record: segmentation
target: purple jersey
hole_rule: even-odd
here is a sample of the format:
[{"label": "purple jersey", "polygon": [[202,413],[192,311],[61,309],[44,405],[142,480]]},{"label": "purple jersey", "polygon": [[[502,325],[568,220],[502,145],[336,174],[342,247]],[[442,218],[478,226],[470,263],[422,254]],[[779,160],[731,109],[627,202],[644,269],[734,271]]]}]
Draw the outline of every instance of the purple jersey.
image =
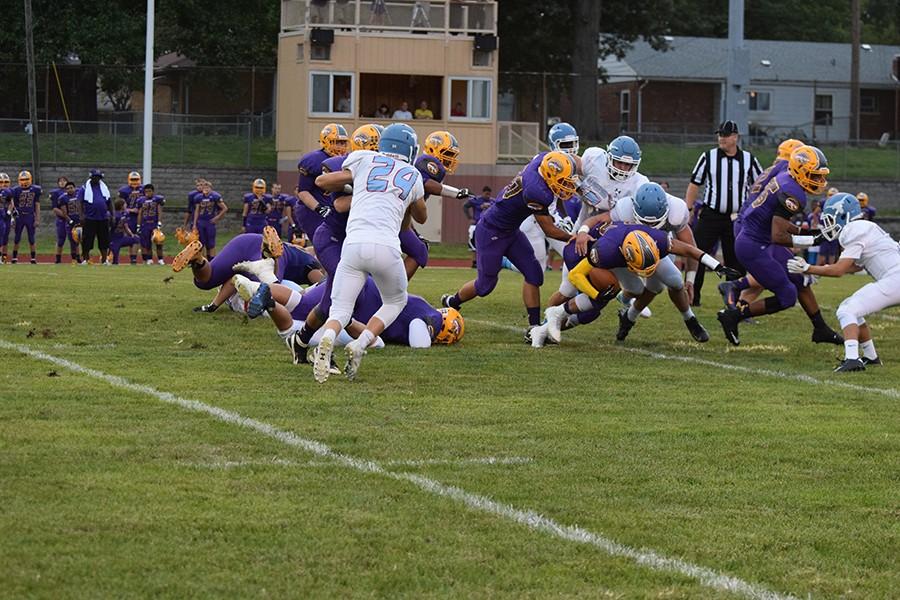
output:
[{"label": "purple jersey", "polygon": [[212,190],[208,196],[201,193],[194,196],[194,200],[195,206],[199,206],[198,221],[208,221],[217,215],[220,209],[219,204],[222,200],[221,195]]},{"label": "purple jersey", "polygon": [[487,225],[493,230],[503,232],[516,230],[529,216],[549,214],[549,206],[554,202],[555,196],[540,175],[538,169],[546,152],[542,152],[537,155],[516,177],[512,182],[505,187],[499,197],[481,217],[481,225]]},{"label": "purple jersey", "polygon": [[446,169],[439,159],[429,155],[421,155],[416,160],[414,166],[422,175],[423,185],[431,179],[441,184],[446,174]]},{"label": "purple jersey", "polygon": [[750,210],[750,206],[757,197],[763,191],[770,181],[780,174],[787,171],[789,163],[787,160],[776,160],[772,165],[762,172],[758,178],[753,183],[747,196],[747,198],[743,204],[739,213],[739,219],[746,212]]},{"label": "purple jersey", "polygon": [[126,227],[128,224],[128,212],[123,210],[114,212],[114,224],[110,235],[114,238],[120,238],[126,236]]},{"label": "purple jersey", "polygon": [[77,194],[77,199],[82,202],[82,207],[85,220],[105,220],[109,218],[109,214],[111,210],[111,202],[109,198],[104,197],[99,183],[89,182],[84,185],[91,185],[93,202],[85,202],[85,190],[84,186],[78,189]]},{"label": "purple jersey", "polygon": [[[667,232],[638,224],[616,223],[599,225],[590,231],[590,236],[598,238],[589,251],[587,257],[592,266],[606,269],[627,268],[627,264],[621,248],[626,236],[633,231],[642,231],[648,233],[653,239],[658,247],[660,259],[668,255],[669,251],[670,236]],[[566,247],[566,254],[569,254],[569,246],[574,250],[574,240]],[[580,261],[576,259],[575,264]]]},{"label": "purple jersey", "polygon": [[266,208],[272,204],[272,197],[268,194],[264,194],[261,198],[252,193],[246,193],[243,198],[244,204],[248,207],[246,221],[247,225],[264,225],[266,220]]},{"label": "purple jersey", "polygon": [[[407,303],[395,321],[381,333],[381,337],[385,343],[391,343],[409,345],[409,324],[416,319],[421,319],[429,328],[433,339],[435,334],[441,330],[443,323],[443,318],[442,314],[421,297],[413,294],[409,294]],[[383,302],[377,287],[371,277],[369,276],[357,300],[352,317],[361,322],[367,322],[381,306]]]},{"label": "purple jersey", "polygon": [[[332,234],[343,237],[345,235],[349,212],[341,213],[333,210],[324,221],[328,225],[331,230]],[[347,155],[329,157],[322,165],[323,172],[337,172],[341,170]],[[344,192],[334,192],[329,195],[329,202],[333,206],[334,199],[345,194]],[[302,204],[299,200],[297,204]]]},{"label": "purple jersey", "polygon": [[19,217],[30,217],[34,215],[36,206],[39,202],[42,191],[40,187],[36,185],[32,185],[27,188],[23,188],[19,186],[11,187],[9,195],[14,207],[18,210]]},{"label": "purple jersey", "polygon": [[[331,206],[331,196],[315,185],[315,180],[322,172],[322,163],[331,158],[324,150],[320,149],[303,155],[298,163],[298,191],[310,193],[319,204]],[[317,227],[322,224],[323,220],[315,211],[309,209],[302,201],[297,201],[294,219],[297,224],[309,238],[313,235]]]},{"label": "purple jersey", "polygon": [[[66,207],[61,205],[60,200],[62,198],[65,196],[65,190],[62,188],[55,188],[49,192],[50,205],[51,209],[57,209],[66,210]],[[58,214],[56,217],[58,221],[66,222],[68,220],[64,217],[60,217]]]},{"label": "purple jersey", "polygon": [[154,227],[160,219],[160,208],[165,202],[165,198],[159,195],[155,195],[150,198],[144,197],[140,200],[139,207],[141,210],[141,224],[152,224]]},{"label": "purple jersey", "polygon": [[278,229],[280,228],[280,222],[284,214],[284,211],[286,207],[290,206],[290,196],[281,192],[280,194],[272,196],[272,209],[267,216],[267,224]]},{"label": "purple jersey", "polygon": [[862,213],[863,217],[862,218],[866,220],[873,221],[875,220],[876,210],[873,206],[867,206],[864,208],[862,208]]},{"label": "purple jersey", "polygon": [[493,198],[486,198],[482,196],[477,197],[472,197],[467,200],[464,206],[472,209],[472,221],[477,224],[482,215],[482,213],[490,207],[482,208],[482,205],[486,203],[490,205],[494,202]]},{"label": "purple jersey", "polygon": [[789,220],[798,213],[802,212],[806,204],[806,193],[800,185],[785,171],[770,180],[766,186],[752,199],[748,198],[746,210],[742,210],[742,229],[740,235],[745,236],[758,243],[768,244],[772,242],[771,237],[772,221],[775,216],[779,216]]},{"label": "purple jersey", "polygon": [[69,195],[64,193],[57,200],[57,207],[66,211],[68,218],[77,224],[80,223],[80,218],[78,212],[77,201],[78,203],[77,195]]},{"label": "purple jersey", "polygon": [[196,202],[197,197],[201,196],[202,192],[195,189],[187,194],[187,203],[186,212],[191,216],[193,216],[195,210]]}]

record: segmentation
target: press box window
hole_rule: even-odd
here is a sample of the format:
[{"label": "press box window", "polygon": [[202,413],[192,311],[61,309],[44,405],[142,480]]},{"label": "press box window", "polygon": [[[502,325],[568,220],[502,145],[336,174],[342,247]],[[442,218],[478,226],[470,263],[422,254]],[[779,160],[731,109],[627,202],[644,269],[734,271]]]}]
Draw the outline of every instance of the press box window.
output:
[{"label": "press box window", "polygon": [[353,78],[352,74],[330,73],[318,73],[312,72],[310,76],[310,113],[327,114],[352,114]]},{"label": "press box window", "polygon": [[458,103],[462,105],[467,119],[491,119],[492,92],[491,79],[470,78],[450,78],[450,106],[455,107]]}]

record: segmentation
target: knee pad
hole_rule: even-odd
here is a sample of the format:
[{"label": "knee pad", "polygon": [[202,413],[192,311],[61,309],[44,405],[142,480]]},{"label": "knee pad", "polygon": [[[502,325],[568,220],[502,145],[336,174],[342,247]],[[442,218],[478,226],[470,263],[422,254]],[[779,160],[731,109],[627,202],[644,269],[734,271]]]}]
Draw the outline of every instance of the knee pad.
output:
[{"label": "knee pad", "polygon": [[839,306],[836,312],[836,316],[842,329],[847,326],[852,324],[859,325],[863,324],[865,321],[857,316],[859,313],[851,299],[845,299]]},{"label": "knee pad", "polygon": [[780,307],[783,310],[793,307],[797,303],[798,295],[797,288],[793,285],[788,286],[783,286],[777,290],[775,290],[775,297],[776,297]]}]

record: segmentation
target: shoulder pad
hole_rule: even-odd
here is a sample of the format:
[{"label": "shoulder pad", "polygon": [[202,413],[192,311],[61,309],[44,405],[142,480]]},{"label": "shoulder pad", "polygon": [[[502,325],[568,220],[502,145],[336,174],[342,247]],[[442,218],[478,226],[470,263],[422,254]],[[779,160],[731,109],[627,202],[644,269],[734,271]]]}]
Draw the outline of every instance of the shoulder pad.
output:
[{"label": "shoulder pad", "polygon": [[849,223],[841,229],[838,239],[841,246],[845,247],[857,242],[862,242],[865,237],[869,232],[872,222],[866,220],[858,219]]}]

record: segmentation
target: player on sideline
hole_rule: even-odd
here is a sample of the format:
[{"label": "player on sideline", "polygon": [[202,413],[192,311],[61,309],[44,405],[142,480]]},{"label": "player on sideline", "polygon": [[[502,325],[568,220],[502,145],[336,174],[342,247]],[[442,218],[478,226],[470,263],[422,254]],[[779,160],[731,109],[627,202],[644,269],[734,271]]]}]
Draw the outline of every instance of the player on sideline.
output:
[{"label": "player on sideline", "polygon": [[[128,227],[132,233],[137,232],[138,215],[140,204],[144,195],[142,183],[142,178],[139,172],[133,171],[128,174],[127,180],[127,184],[118,190],[119,198],[125,202],[125,209],[127,216]],[[132,245],[129,249],[129,256],[130,264],[135,265],[137,262],[136,247]]]},{"label": "player on sideline", "polygon": [[69,230],[70,216],[67,210],[67,206],[60,206],[60,198],[64,197],[66,192],[67,178],[60,176],[57,181],[57,188],[52,189],[48,194],[51,210],[57,218],[55,220],[56,242],[55,264],[60,264],[62,260],[62,251],[68,236]]},{"label": "player on sideline", "polygon": [[11,202],[15,221],[14,242],[12,257],[12,263],[17,263],[18,250],[24,228],[27,233],[30,249],[30,264],[36,264],[35,229],[40,224],[40,197],[42,193],[40,186],[34,185],[31,173],[24,169],[18,176],[18,185],[8,190],[8,197]]},{"label": "player on sideline", "polygon": [[[788,261],[788,270],[797,273],[833,277],[864,270],[876,280],[865,285],[840,304],[836,312],[844,337],[845,358],[833,371],[838,372],[862,371],[868,366],[882,364],[876,352],[870,330],[865,320],[866,316],[888,307],[900,304],[900,246],[880,226],[865,218],[864,212],[856,198],[849,194],[838,193],[827,201],[822,213],[822,235],[829,240],[837,239],[843,249],[836,263],[818,266],[810,265],[801,257],[795,257]],[[863,355],[860,359],[860,349]]]},{"label": "player on sideline", "polygon": [[444,294],[441,305],[459,310],[462,304],[477,297],[484,297],[491,293],[497,285],[503,257],[507,257],[523,275],[523,300],[528,314],[529,326],[525,338],[530,342],[529,331],[541,323],[540,288],[543,283],[544,274],[527,237],[519,228],[524,220],[533,215],[547,236],[567,242],[573,236],[555,225],[548,208],[557,197],[566,200],[574,195],[577,183],[578,159],[564,152],[552,151],[540,153],[506,186],[496,202],[485,212],[476,227],[475,236],[477,255],[477,278],[464,284],[455,294]]},{"label": "player on sideline", "polygon": [[[314,377],[320,383],[326,382],[336,335],[349,323],[356,300],[365,283],[367,273],[375,280],[383,301],[358,338],[345,347],[347,358],[345,373],[348,379],[354,379],[362,358],[372,341],[394,322],[406,304],[408,282],[400,250],[399,233],[411,217],[421,224],[428,218],[421,175],[412,164],[419,149],[415,131],[407,124],[397,123],[385,128],[380,138],[378,152],[360,150],[347,157],[340,172],[319,175],[316,186],[328,191],[342,190],[346,184],[353,184],[354,192],[349,207],[347,231],[333,286],[331,311],[322,338],[315,354]],[[336,208],[344,208],[345,201]]]},{"label": "player on sideline", "polygon": [[153,246],[155,245],[158,265],[165,265],[162,242],[165,237],[160,237],[162,226],[163,205],[166,199],[160,195],[156,195],[154,186],[149,183],[143,186],[143,196],[139,204],[138,213],[138,226],[135,232],[139,236],[143,259],[146,265],[153,265]]},{"label": "player on sideline", "polygon": [[191,221],[195,211],[195,196],[202,193],[203,185],[205,179],[199,177],[194,179],[195,189],[187,194],[187,205],[185,210],[182,228],[186,230]]},{"label": "player on sideline", "polygon": [[[825,155],[816,147],[802,146],[792,152],[787,171],[775,176],[756,197],[748,198],[749,206],[742,210],[740,231],[736,237],[735,250],[738,259],[752,276],[765,288],[775,295],[739,307],[722,309],[717,315],[727,339],[733,345],[739,345],[738,325],[742,319],[779,312],[795,305],[798,298],[798,290],[804,290],[802,277],[794,279],[786,268],[786,260],[777,247],[806,247],[814,245],[815,235],[804,235],[802,228],[790,222],[792,216],[804,209],[807,194],[820,194],[826,189],[829,171]],[[807,313],[814,326],[812,341],[839,343],[844,342],[825,322],[817,306],[807,306]]]},{"label": "player on sideline", "polygon": [[9,202],[8,197],[11,182],[8,173],[0,173],[0,264],[4,264],[8,262],[7,249],[8,239],[11,227],[11,211],[8,207]]},{"label": "player on sideline", "polygon": [[251,233],[262,234],[263,230],[266,226],[267,215],[272,209],[272,199],[270,195],[266,193],[267,186],[264,179],[258,178],[252,182],[252,191],[244,195],[243,200],[242,225],[241,233]]},{"label": "player on sideline", "polygon": [[81,262],[78,234],[73,231],[81,226],[79,213],[76,187],[75,183],[71,181],[67,181],[64,188],[64,192],[57,200],[57,208],[61,211],[65,212],[67,219],[65,227],[66,235],[70,245],[70,254],[72,263],[77,264]]},{"label": "player on sideline", "polygon": [[199,241],[205,247],[207,259],[212,260],[215,256],[217,224],[228,209],[220,194],[213,190],[209,181],[203,180],[200,193],[194,196],[195,207],[192,222],[193,231],[197,231]]}]

